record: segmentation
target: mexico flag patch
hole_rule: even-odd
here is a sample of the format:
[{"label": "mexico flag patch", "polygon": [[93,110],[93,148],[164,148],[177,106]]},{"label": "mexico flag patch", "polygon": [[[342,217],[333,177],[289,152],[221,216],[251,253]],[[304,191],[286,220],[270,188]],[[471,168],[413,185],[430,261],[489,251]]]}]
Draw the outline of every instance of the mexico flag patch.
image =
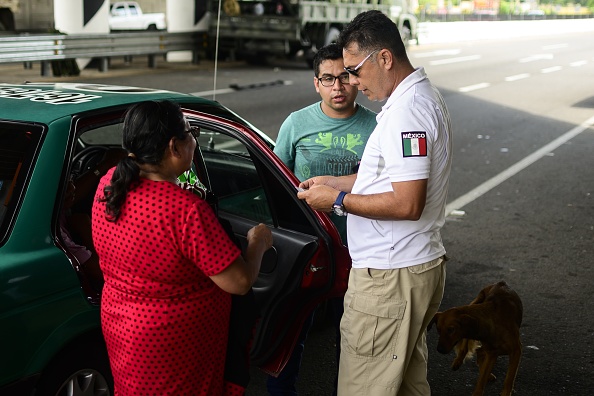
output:
[{"label": "mexico flag patch", "polygon": [[417,131],[415,132],[401,132],[403,151],[403,157],[420,157],[427,156],[427,147],[426,132]]}]

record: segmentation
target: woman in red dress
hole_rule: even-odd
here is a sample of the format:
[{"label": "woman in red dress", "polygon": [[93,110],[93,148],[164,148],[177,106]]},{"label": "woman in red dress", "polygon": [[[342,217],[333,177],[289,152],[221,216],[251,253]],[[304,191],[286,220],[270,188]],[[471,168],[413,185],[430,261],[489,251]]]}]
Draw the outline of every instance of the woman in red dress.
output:
[{"label": "woman in red dress", "polygon": [[223,379],[232,294],[247,294],[256,278],[264,252],[272,246],[272,233],[263,223],[251,229],[247,236],[248,244],[244,257],[227,235],[208,204],[190,191],[181,189],[176,183],[179,175],[190,168],[196,144],[194,133],[178,105],[168,101],[150,101],[135,105],[127,112],[123,129],[123,147],[130,153],[102,178],[96,194],[92,216],[93,238],[105,280],[101,305],[101,319],[117,395],[228,395],[230,388],[242,394],[242,389],[225,384]]}]

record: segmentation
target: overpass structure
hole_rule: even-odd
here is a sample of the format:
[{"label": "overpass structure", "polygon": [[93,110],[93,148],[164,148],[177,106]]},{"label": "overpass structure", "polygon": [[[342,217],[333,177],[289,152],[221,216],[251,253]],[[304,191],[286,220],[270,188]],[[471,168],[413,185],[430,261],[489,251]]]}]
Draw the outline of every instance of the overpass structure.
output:
[{"label": "overpass structure", "polygon": [[167,20],[167,32],[111,33],[109,27],[109,0],[55,0],[51,1],[29,0],[0,0],[0,63],[21,62],[28,68],[33,61],[42,61],[41,75],[50,75],[50,62],[68,59],[75,59],[79,69],[86,67],[93,58],[100,58],[100,71],[107,71],[110,57],[119,56],[148,55],[148,67],[155,67],[155,56],[163,55],[169,60],[188,60],[197,61],[199,52],[205,45],[208,26],[208,16],[206,12],[206,0],[140,0],[140,6],[149,5],[149,10],[155,10],[156,6],[164,7]]}]

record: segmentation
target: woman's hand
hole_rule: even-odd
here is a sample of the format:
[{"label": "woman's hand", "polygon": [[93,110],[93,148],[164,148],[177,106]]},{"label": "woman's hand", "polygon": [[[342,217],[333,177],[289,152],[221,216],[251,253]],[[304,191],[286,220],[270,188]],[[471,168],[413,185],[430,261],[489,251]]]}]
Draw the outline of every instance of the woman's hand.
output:
[{"label": "woman's hand", "polygon": [[259,242],[263,243],[264,252],[265,251],[271,248],[273,243],[273,239],[272,234],[269,228],[265,224],[260,223],[260,224],[254,227],[249,230],[247,235],[248,247],[253,243],[257,243]]},{"label": "woman's hand", "polygon": [[272,231],[265,225],[261,223],[248,231],[247,236],[248,245],[243,255],[238,257],[231,265],[220,273],[210,278],[222,289],[232,294],[242,295],[248,293],[258,276],[260,269],[263,256],[266,251],[272,247],[273,243]]}]

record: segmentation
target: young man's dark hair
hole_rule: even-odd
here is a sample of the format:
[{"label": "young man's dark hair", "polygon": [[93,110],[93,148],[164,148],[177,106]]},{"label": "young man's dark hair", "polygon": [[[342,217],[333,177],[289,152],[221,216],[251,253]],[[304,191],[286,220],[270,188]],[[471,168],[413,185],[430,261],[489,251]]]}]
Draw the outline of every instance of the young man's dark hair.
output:
[{"label": "young man's dark hair", "polygon": [[320,70],[320,65],[323,61],[328,60],[334,60],[343,58],[342,51],[342,47],[339,47],[337,44],[333,43],[319,49],[316,53],[313,60],[313,65],[315,76],[318,77]]},{"label": "young man's dark hair", "polygon": [[[282,124],[277,137],[274,151],[300,181],[314,176],[328,174],[339,176],[352,173],[361,159],[367,141],[377,123],[376,113],[355,102],[358,92],[357,88],[349,83],[349,74],[344,68],[342,49],[335,44],[330,44],[318,50],[314,58],[314,76],[312,83],[321,100],[291,113]],[[313,322],[313,313],[305,322],[290,358],[280,374],[276,377],[269,376],[267,380],[267,389],[270,396],[297,395],[296,386],[307,334]],[[340,320],[343,309],[342,296],[328,300],[335,317],[337,363],[340,355]],[[335,225],[344,243],[346,243],[346,217],[332,213],[329,218]]]}]

